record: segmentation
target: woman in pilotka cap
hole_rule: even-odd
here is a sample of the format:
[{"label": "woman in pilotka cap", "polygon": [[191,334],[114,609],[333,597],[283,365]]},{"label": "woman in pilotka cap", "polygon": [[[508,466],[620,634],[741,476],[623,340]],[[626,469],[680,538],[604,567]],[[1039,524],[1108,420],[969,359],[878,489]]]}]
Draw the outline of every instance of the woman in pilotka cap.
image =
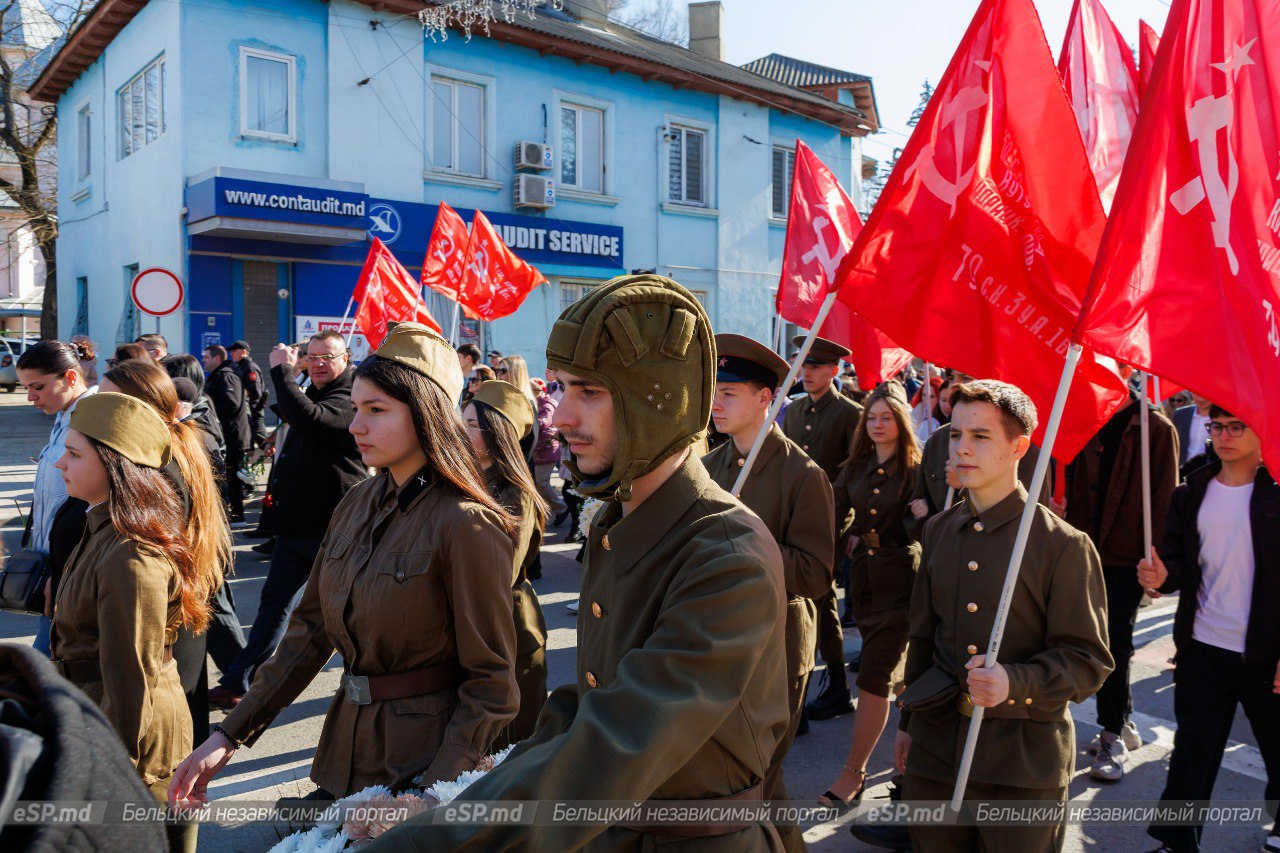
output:
[{"label": "woman in pilotka cap", "polygon": [[484,472],[489,492],[506,510],[520,520],[513,564],[512,585],[516,638],[515,672],[520,694],[519,711],[499,741],[499,747],[525,739],[532,734],[539,713],[546,699],[547,671],[545,655],[547,632],[545,620],[534,589],[528,579],[528,570],[537,558],[548,513],[547,503],[539,496],[525,459],[527,447],[532,447],[534,416],[521,389],[502,380],[482,383],[463,413],[477,459]]},{"label": "woman in pilotka cap", "polygon": [[337,649],[344,662],[343,686],[332,698],[311,770],[316,800],[345,796],[377,783],[398,790],[452,779],[478,765],[517,710],[511,590],[516,522],[488,492],[455,406],[462,384],[456,353],[442,337],[418,323],[402,323],[355,372],[352,394],[357,413],[350,427],[365,464],[381,472],[352,489],[337,507],[300,601],[275,655],[258,669],[248,693],[176,773],[168,795],[174,804],[207,803],[207,786],[241,745],[251,746],[279,713],[296,699]]},{"label": "woman in pilotka cap", "polygon": [[[123,394],[102,392],[82,399],[71,417],[65,451],[57,463],[70,494],[90,504],[84,536],[69,559],[56,595],[52,633],[52,659],[61,673],[97,701],[122,740],[146,786],[163,802],[171,774],[191,748],[192,723],[171,649],[180,625],[185,623],[200,632],[209,619],[208,598],[221,567],[200,567],[182,532],[186,524],[181,501],[163,471],[172,455],[169,425],[146,403]],[[176,846],[194,849],[194,826],[174,828]]]}]

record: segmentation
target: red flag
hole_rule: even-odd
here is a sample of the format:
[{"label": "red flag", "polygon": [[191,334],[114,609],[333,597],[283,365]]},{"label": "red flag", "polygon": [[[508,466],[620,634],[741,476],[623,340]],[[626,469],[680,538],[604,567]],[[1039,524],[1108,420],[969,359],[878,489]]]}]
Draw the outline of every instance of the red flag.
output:
[{"label": "red flag", "polygon": [[1096,179],[1104,210],[1110,207],[1139,109],[1138,76],[1130,49],[1098,0],[1075,0],[1059,60],[1059,71],[1069,99],[1073,106],[1090,164]]},{"label": "red flag", "polygon": [[1102,244],[1078,334],[1088,346],[1195,390],[1247,421],[1262,438],[1264,459],[1280,461],[1280,238],[1280,205],[1275,180],[1280,168],[1280,11],[1273,0],[1177,0],[1171,9],[1133,145],[1143,153],[1125,171]]},{"label": "red flag", "polygon": [[1159,37],[1155,30],[1144,20],[1140,20],[1139,25],[1139,93],[1140,97],[1146,91],[1151,75],[1159,45]]},{"label": "red flag", "polygon": [[[463,277],[466,249],[469,237],[466,224],[453,208],[443,201],[439,206],[423,265],[420,283],[457,302]],[[475,317],[467,307],[463,306],[469,317]]]},{"label": "red flag", "polygon": [[460,302],[473,309],[476,315],[489,322],[514,313],[533,289],[547,281],[539,271],[516,256],[504,243],[482,212],[477,209],[472,225],[465,263],[465,273]]},{"label": "red flag", "polygon": [[441,328],[422,301],[419,284],[378,238],[374,238],[355,289],[355,297],[360,304],[355,317],[356,326],[373,347],[378,346],[387,334],[387,323],[393,322],[418,321],[440,333]]},{"label": "red flag", "polygon": [[[1043,413],[1035,441],[1041,440],[1105,220],[1076,124],[1031,0],[984,0],[888,181],[871,216],[839,271],[840,298],[916,356],[975,376],[1003,379],[1024,389]],[[1119,376],[1085,352],[1068,399],[1053,455],[1068,462],[1128,396]]]},{"label": "red flag", "polygon": [[[800,327],[811,328],[825,297],[832,287],[838,266],[862,228],[862,220],[835,176],[802,141],[797,141],[792,189],[781,275],[776,301],[778,315]],[[818,333],[822,337],[848,347],[862,388],[870,389],[902,368],[912,357],[845,305],[838,301],[832,308]]]}]

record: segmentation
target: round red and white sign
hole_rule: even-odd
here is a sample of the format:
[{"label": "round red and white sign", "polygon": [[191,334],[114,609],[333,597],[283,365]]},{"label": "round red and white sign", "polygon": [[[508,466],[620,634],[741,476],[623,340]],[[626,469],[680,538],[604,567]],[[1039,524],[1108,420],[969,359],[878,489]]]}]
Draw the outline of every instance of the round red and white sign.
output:
[{"label": "round red and white sign", "polygon": [[134,303],[140,311],[153,316],[165,316],[171,314],[181,306],[184,296],[184,287],[178,276],[169,270],[162,268],[150,268],[140,271],[134,278],[131,285],[131,295]]}]

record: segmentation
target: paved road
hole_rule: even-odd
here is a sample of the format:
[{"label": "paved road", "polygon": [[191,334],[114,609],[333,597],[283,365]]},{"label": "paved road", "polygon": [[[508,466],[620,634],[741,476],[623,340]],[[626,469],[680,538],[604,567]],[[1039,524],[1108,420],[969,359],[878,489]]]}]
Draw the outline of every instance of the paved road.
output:
[{"label": "paved road", "polygon": [[[1174,726],[1171,675],[1173,598],[1165,598],[1140,611],[1136,640],[1139,646],[1133,669],[1136,719],[1146,744],[1132,756],[1126,780],[1116,785],[1102,785],[1087,779],[1085,745],[1097,733],[1091,702],[1073,709],[1077,724],[1078,769],[1069,791],[1074,801],[1157,799],[1163,786]],[[280,796],[305,794],[313,787],[306,776],[329,698],[337,688],[341,660],[336,657],[253,748],[241,751],[211,788],[215,797],[243,801],[273,801]],[[548,657],[551,687],[573,681],[575,656],[575,619],[564,606],[578,597],[579,565],[572,559],[577,546],[562,544],[563,530],[545,547],[544,578],[536,584],[550,631]],[[0,394],[0,501],[15,497],[28,502],[34,467],[28,459],[38,453],[51,421],[25,404],[21,395]],[[836,776],[848,747],[852,716],[813,724],[811,734],[797,740],[785,765],[789,788],[797,801],[817,797]],[[1214,795],[1217,800],[1262,799],[1265,775],[1249,726],[1240,714]],[[1156,846],[1141,827],[1070,827],[1066,845],[1067,851],[1143,851]],[[206,825],[200,831],[200,849],[221,852],[266,850],[286,831],[269,825],[226,827]],[[237,536],[237,567],[233,579],[240,616],[247,630],[252,621],[267,565],[248,549],[252,542]],[[1238,851],[1259,849],[1264,833],[1258,828],[1217,828],[1206,832],[1206,850]],[[808,827],[805,838],[814,851],[872,850],[851,838],[842,822]],[[886,735],[869,764],[868,799],[884,796],[891,768],[890,737]],[[0,640],[30,644],[35,628],[35,618],[0,612]],[[0,529],[7,547],[14,547],[19,530],[7,513],[0,506]],[[890,733],[897,727],[896,711],[889,721]],[[846,644],[852,650],[858,641],[851,637]]]}]

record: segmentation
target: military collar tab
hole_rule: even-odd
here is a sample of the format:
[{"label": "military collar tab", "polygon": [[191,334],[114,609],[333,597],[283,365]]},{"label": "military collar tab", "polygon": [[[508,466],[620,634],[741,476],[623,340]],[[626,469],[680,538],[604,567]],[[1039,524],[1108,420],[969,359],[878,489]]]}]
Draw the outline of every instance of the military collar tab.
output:
[{"label": "military collar tab", "polygon": [[435,475],[430,466],[428,465],[422,468],[396,490],[396,500],[401,511],[407,511],[414,501],[427,491],[435,481]]},{"label": "military collar tab", "polygon": [[967,510],[956,513],[956,529],[961,528],[973,521],[981,522],[986,531],[991,532],[1010,522],[1019,519],[1027,501],[1028,493],[1020,481],[1013,492],[994,506],[980,512],[975,509],[971,501],[966,501],[964,505]]},{"label": "military collar tab", "polygon": [[87,523],[88,528],[91,533],[96,533],[105,526],[111,523],[111,518],[109,506],[109,502],[104,501],[89,508],[86,513]]}]

